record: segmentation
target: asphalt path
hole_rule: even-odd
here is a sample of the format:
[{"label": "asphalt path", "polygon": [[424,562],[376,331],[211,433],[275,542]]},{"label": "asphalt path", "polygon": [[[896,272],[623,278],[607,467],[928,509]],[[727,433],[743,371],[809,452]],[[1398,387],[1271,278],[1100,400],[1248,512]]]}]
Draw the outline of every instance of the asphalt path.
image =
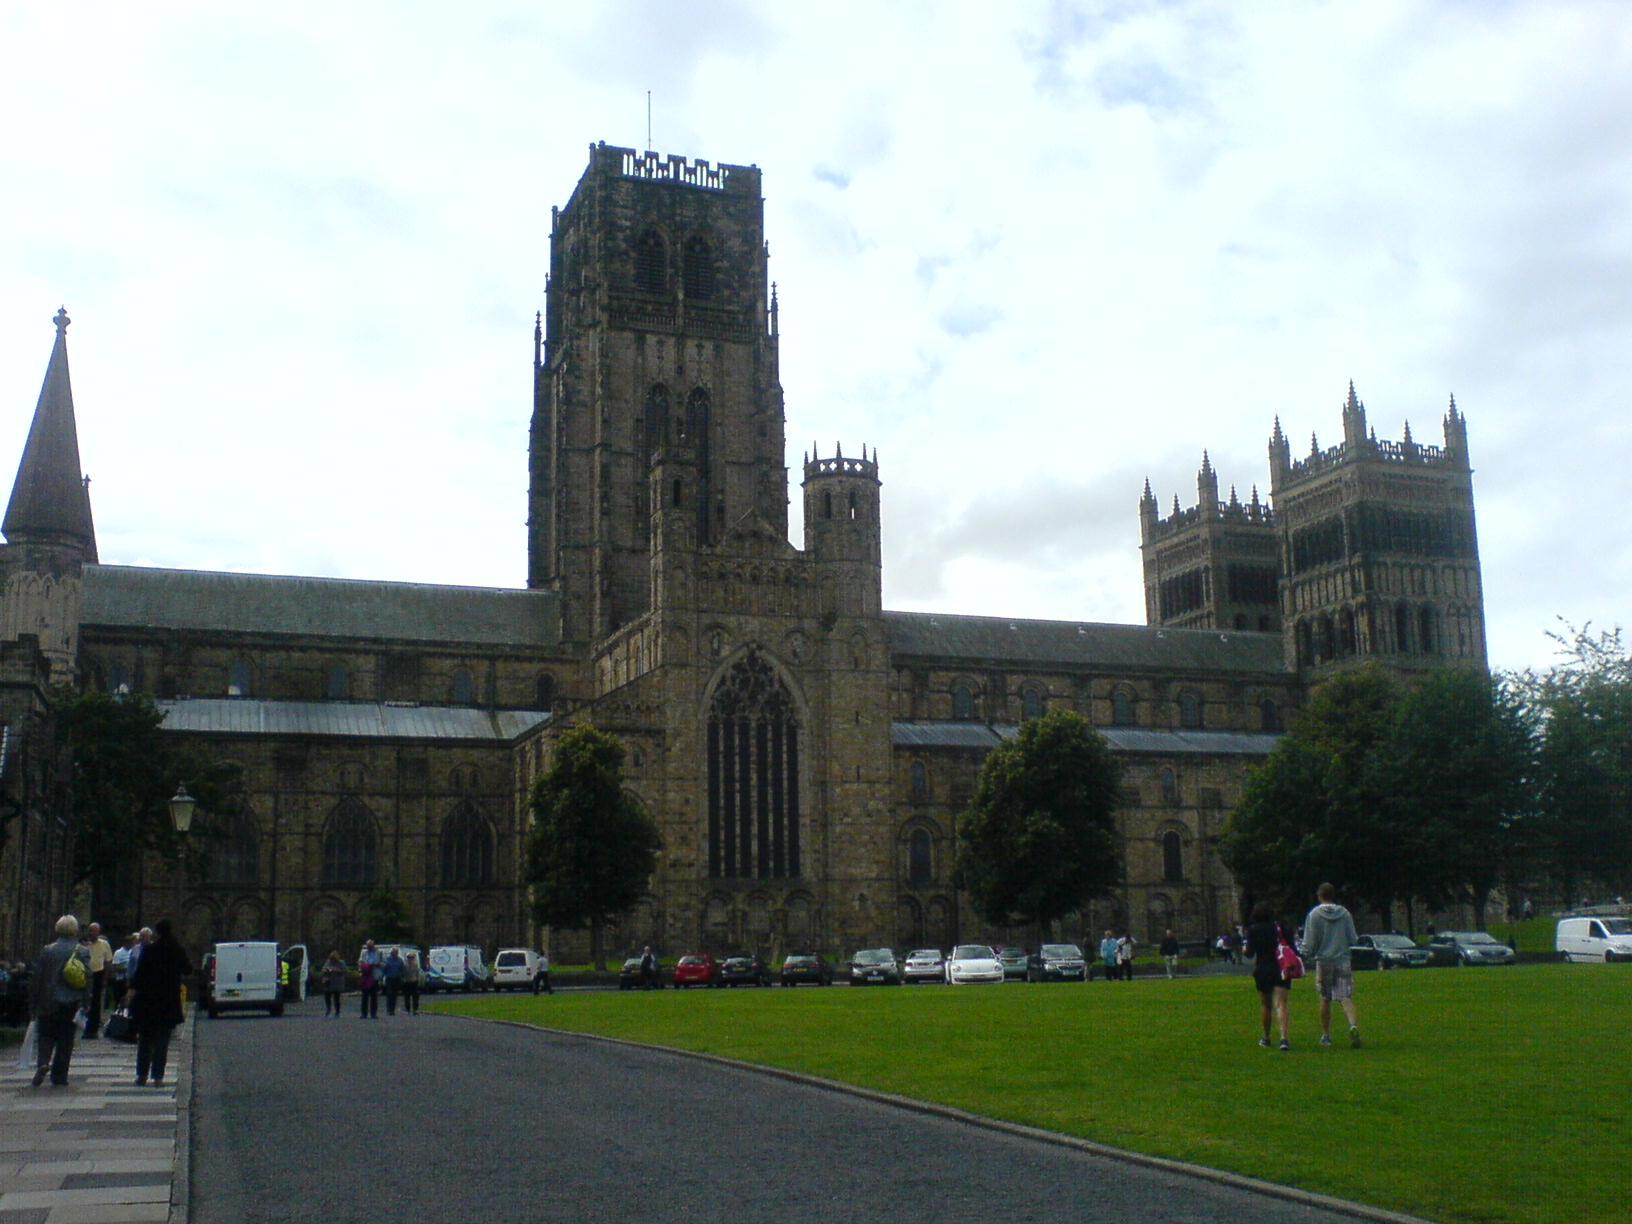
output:
[{"label": "asphalt path", "polygon": [[1354,1224],[1352,1216],[744,1070],[642,1048],[428,1013],[362,1020],[353,1011],[329,1020],[311,1000],[275,1018],[245,1013],[197,1022],[192,1131],[192,1223],[286,1222],[661,1221],[800,1222],[1074,1221],[1110,1224]]}]

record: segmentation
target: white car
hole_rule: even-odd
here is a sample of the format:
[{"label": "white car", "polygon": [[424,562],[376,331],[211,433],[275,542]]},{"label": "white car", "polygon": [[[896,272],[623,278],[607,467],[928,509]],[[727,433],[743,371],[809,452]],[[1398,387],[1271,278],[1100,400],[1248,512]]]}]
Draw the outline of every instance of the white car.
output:
[{"label": "white car", "polygon": [[1001,985],[1005,979],[1004,969],[994,950],[987,945],[958,945],[952,950],[945,963],[945,977],[948,984],[992,983]]},{"label": "white car", "polygon": [[926,982],[945,983],[945,962],[940,949],[918,949],[910,952],[905,959],[903,966],[903,978],[905,983]]}]

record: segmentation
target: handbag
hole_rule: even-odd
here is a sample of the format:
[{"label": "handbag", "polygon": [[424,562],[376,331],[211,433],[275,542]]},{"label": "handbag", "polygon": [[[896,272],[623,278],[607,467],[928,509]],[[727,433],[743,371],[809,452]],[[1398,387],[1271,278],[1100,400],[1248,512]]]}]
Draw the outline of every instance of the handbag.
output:
[{"label": "handbag", "polygon": [[1304,976],[1305,971],[1303,963],[1297,953],[1287,941],[1281,938],[1278,942],[1277,965],[1282,978],[1289,981]]},{"label": "handbag", "polygon": [[134,1042],[137,1035],[130,1016],[122,1007],[111,1014],[103,1029],[104,1036],[111,1040],[123,1042]]}]

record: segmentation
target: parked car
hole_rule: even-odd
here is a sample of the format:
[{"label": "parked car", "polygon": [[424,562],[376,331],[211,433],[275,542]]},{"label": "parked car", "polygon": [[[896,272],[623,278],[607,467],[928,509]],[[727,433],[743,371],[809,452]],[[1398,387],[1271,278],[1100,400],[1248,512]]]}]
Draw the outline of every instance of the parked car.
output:
[{"label": "parked car", "polygon": [[676,989],[697,986],[713,987],[721,985],[720,978],[720,965],[709,953],[683,955],[677,963],[672,976],[673,985]]},{"label": "parked car", "polygon": [[1555,947],[1565,962],[1597,962],[1632,961],[1632,917],[1567,917],[1558,921],[1555,936]]},{"label": "parked car", "polygon": [[771,986],[771,972],[760,957],[744,954],[726,958],[721,965],[719,976],[721,985],[732,987],[740,985],[761,986]]},{"label": "parked car", "polygon": [[788,987],[806,983],[821,986],[830,986],[833,981],[833,971],[831,966],[823,957],[815,955],[793,954],[786,958],[781,970],[781,986]]},{"label": "parked car", "polygon": [[992,983],[1001,984],[1005,979],[1005,972],[996,952],[989,946],[968,944],[954,947],[946,960],[946,979],[949,984]]},{"label": "parked car", "polygon": [[853,955],[849,968],[851,985],[884,984],[901,985],[903,980],[900,965],[896,959],[893,950],[886,948],[861,949]]},{"label": "parked car", "polygon": [[1356,969],[1389,969],[1424,967],[1430,964],[1430,951],[1419,946],[1408,936],[1397,932],[1360,935],[1356,943],[1350,947],[1351,966]]},{"label": "parked car", "polygon": [[639,989],[642,985],[641,970],[642,956],[636,955],[627,958],[620,967],[618,977],[619,990]]},{"label": "parked car", "polygon": [[1516,953],[1485,931],[1444,931],[1432,936],[1427,945],[1431,964],[1445,966],[1466,966],[1508,964],[1516,962]]},{"label": "parked car", "polygon": [[919,949],[910,952],[904,960],[902,968],[903,981],[907,984],[918,982],[932,982],[945,984],[945,958],[939,949]]},{"label": "parked car", "polygon": [[1020,947],[1011,945],[997,948],[997,957],[1003,967],[1005,980],[1018,980],[1023,981],[1027,979],[1028,957],[1026,950]]},{"label": "parked car", "polygon": [[530,988],[535,995],[541,991],[553,992],[549,978],[549,959],[541,953],[531,949],[511,948],[498,951],[493,963],[491,976],[492,988],[496,990],[508,990],[518,988]]},{"label": "parked car", "polygon": [[[445,945],[430,948],[425,961],[422,988],[425,992],[486,990],[491,988],[491,973],[480,947],[473,945]],[[380,945],[382,956],[387,950],[387,945]]]},{"label": "parked car", "polygon": [[1086,981],[1086,962],[1082,951],[1076,944],[1044,944],[1028,958],[1026,978],[1030,981]]}]

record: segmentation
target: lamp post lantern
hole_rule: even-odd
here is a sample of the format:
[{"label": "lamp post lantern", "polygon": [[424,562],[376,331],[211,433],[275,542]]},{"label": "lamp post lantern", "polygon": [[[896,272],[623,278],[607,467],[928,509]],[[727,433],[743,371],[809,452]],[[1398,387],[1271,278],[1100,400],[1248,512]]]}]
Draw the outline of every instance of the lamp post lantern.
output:
[{"label": "lamp post lantern", "polygon": [[196,800],[188,793],[184,782],[178,784],[178,792],[168,801],[171,818],[177,834],[185,835],[189,832],[196,806]]}]

